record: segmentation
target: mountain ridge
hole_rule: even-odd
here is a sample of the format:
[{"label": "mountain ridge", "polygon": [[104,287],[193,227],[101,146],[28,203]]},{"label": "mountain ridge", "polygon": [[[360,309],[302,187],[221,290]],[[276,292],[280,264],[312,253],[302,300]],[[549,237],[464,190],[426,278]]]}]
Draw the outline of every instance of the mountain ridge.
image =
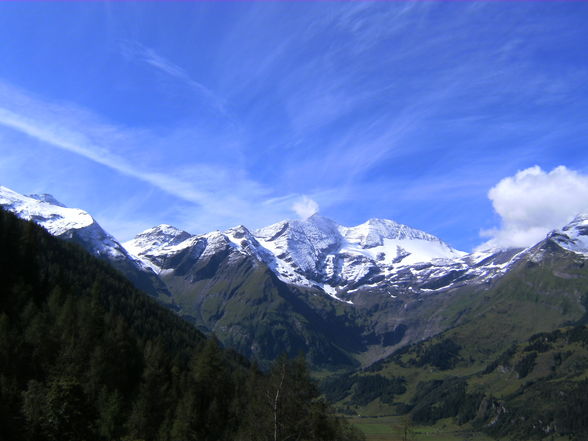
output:
[{"label": "mountain ridge", "polygon": [[145,267],[144,263],[133,258],[122,245],[111,235],[104,230],[89,213],[80,209],[67,207],[50,194],[36,194],[25,196],[0,185],[0,206],[14,213],[19,217],[26,220],[31,220],[40,225],[55,236],[78,244],[92,254],[109,262],[129,279],[138,288],[157,298],[163,303],[173,307],[171,296],[167,289],[151,270]]},{"label": "mountain ridge", "polygon": [[[441,239],[389,220],[371,219],[355,227],[345,227],[318,215],[307,221],[288,220],[255,231],[242,226],[195,236],[164,223],[140,233],[127,248],[129,259],[158,280],[170,294],[168,306],[201,331],[216,335],[224,345],[267,367],[283,352],[292,357],[302,352],[319,375],[343,374],[325,382],[325,392],[332,394],[342,412],[378,415],[409,412],[416,424],[430,424],[446,417],[492,434],[546,437],[553,433],[571,434],[586,427],[578,425],[580,410],[568,418],[552,406],[536,406],[543,393],[556,400],[563,392],[569,410],[581,401],[586,384],[573,368],[584,361],[585,348],[574,355],[575,347],[561,327],[588,323],[588,214],[579,214],[565,225],[548,233],[543,240],[525,249],[493,249],[464,253],[443,246]],[[106,236],[78,234],[94,222],[83,210],[70,212],[49,195],[19,199],[29,205],[19,210],[18,197],[0,187],[0,205],[53,229],[53,234],[91,249],[99,249],[107,243],[91,244]],[[449,253],[449,257],[439,258],[427,253],[425,261],[413,263],[386,240],[434,244],[434,250]],[[552,351],[535,335],[548,332],[563,332],[545,338],[559,341]],[[64,213],[80,217],[79,228],[62,228],[69,224]]]},{"label": "mountain ridge", "polygon": [[[242,225],[225,230],[194,235],[166,224],[147,229],[124,244],[125,262],[150,279],[151,289],[155,285],[161,288],[156,297],[203,331],[216,334],[223,343],[261,362],[269,362],[283,351],[295,356],[300,351],[308,353],[314,366],[351,367],[357,364],[367,365],[410,343],[431,337],[457,324],[467,313],[451,306],[472,293],[483,292],[523,261],[541,261],[546,252],[538,248],[476,251],[468,254],[454,249],[435,236],[389,220],[371,219],[355,227],[346,227],[316,214],[307,220],[286,220],[254,231]],[[588,254],[586,243],[587,216],[579,215],[572,222],[547,236],[549,245],[585,258]],[[26,216],[33,220],[30,204],[36,204],[47,210],[49,206],[55,215],[37,216],[33,219],[42,224],[63,221],[59,216],[66,208],[50,204],[56,199],[47,194],[36,199],[21,196],[29,206]],[[18,214],[17,193],[0,189],[0,203]],[[89,249],[104,245],[84,242],[74,227],[61,235]],[[92,216],[75,212],[91,224]],[[99,241],[101,237],[89,235],[90,239]]]},{"label": "mountain ridge", "polygon": [[373,218],[355,227],[342,226],[325,217],[314,215],[306,220],[286,220],[255,230],[251,230],[241,225],[227,230],[191,236],[176,236],[184,239],[170,243],[166,238],[170,228],[178,234],[181,230],[166,225],[156,226],[138,234],[136,238],[122,244],[134,255],[149,265],[167,251],[171,254],[192,245],[196,238],[208,238],[212,234],[224,236],[240,251],[258,259],[269,266],[280,279],[287,283],[299,286],[320,288],[328,294],[340,300],[336,295],[337,290],[364,283],[374,274],[388,275],[394,265],[426,262],[463,257],[466,253],[456,250],[435,236],[390,220]]}]

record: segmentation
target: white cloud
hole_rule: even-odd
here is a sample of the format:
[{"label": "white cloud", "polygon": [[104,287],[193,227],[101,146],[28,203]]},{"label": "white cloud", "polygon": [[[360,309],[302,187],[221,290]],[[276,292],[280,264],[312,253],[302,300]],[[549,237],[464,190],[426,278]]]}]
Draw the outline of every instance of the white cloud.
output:
[{"label": "white cloud", "polygon": [[80,131],[76,131],[57,122],[50,123],[19,114],[5,108],[0,107],[0,125],[6,126],[53,146],[79,155],[124,174],[144,181],[161,189],[191,202],[202,203],[206,199],[206,195],[195,188],[191,184],[161,173],[145,171],[134,166],[123,158],[110,152],[99,144],[94,143],[87,135]]},{"label": "white cloud", "polygon": [[292,210],[302,219],[306,219],[311,216],[315,214],[319,211],[319,206],[317,202],[310,198],[306,196],[302,196],[300,199],[295,202],[292,206]]},{"label": "white cloud", "polygon": [[538,165],[515,173],[515,176],[502,179],[497,185],[490,189],[488,196],[492,202],[494,209],[501,217],[501,228],[483,231],[481,235],[492,238],[481,247],[523,247],[530,246],[543,239],[549,231],[563,226],[579,213],[588,211],[588,176],[562,166],[556,168],[549,172],[545,172]]},{"label": "white cloud", "polygon": [[[181,213],[175,213],[175,218],[181,222],[179,226],[193,232],[204,232],[219,228],[227,228],[243,222],[252,227],[260,227],[286,218],[291,212],[293,202],[301,198],[296,194],[275,196],[275,192],[249,176],[248,171],[237,163],[225,163],[198,162],[194,158],[182,166],[167,169],[149,161],[145,154],[138,155],[142,145],[164,145],[167,140],[157,134],[112,124],[85,110],[69,105],[46,102],[0,81],[0,129],[6,127],[49,146],[72,153],[124,175],[146,183],[186,202],[181,209]],[[128,231],[117,227],[116,214],[112,221],[100,222],[106,227],[112,224],[111,232],[124,238],[128,238]],[[299,202],[302,211],[311,214],[319,208],[316,202],[302,198]],[[111,206],[108,210],[102,210],[105,216],[113,217]],[[118,211],[128,213],[123,208],[117,207]]]},{"label": "white cloud", "polygon": [[186,70],[156,52],[152,49],[144,46],[137,42],[126,41],[122,45],[123,54],[130,58],[137,58],[158,70],[182,82],[188,86],[196,93],[208,101],[210,105],[223,115],[227,116],[228,114],[224,100],[203,84],[191,78]]}]

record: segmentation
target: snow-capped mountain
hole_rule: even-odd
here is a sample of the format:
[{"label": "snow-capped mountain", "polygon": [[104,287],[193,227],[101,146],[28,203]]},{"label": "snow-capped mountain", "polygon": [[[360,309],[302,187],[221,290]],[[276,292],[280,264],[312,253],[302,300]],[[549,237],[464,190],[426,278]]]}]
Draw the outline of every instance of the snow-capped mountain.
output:
[{"label": "snow-capped mountain", "polygon": [[[146,230],[122,245],[108,233],[85,211],[66,207],[49,194],[22,195],[4,187],[0,187],[0,205],[25,219],[32,220],[41,225],[54,235],[79,243],[95,255],[109,260],[136,282],[146,275],[153,280],[148,284],[138,284],[149,292],[169,292],[161,281],[153,276],[164,271],[173,271],[186,262],[206,261],[220,255],[234,260],[246,257],[259,264],[264,264],[281,280],[289,285],[319,289],[339,300],[349,301],[365,292],[376,290],[389,292],[393,296],[405,294],[437,292],[470,284],[482,284],[504,273],[527,252],[521,249],[480,251],[469,254],[457,250],[433,235],[387,219],[371,219],[360,225],[348,227],[316,214],[305,220],[287,220],[253,231],[241,226],[200,235],[193,235],[166,224]],[[549,234],[548,239],[567,250],[588,256],[588,215],[580,215],[567,225]]]},{"label": "snow-capped mountain", "polygon": [[[122,245],[102,229],[86,211],[66,207],[48,194],[24,196],[0,186],[0,206],[41,225],[55,235],[80,244],[94,254],[109,261],[141,289],[154,296],[205,332],[213,332],[228,346],[266,362],[284,351],[310,353],[314,364],[353,366],[355,354],[372,361],[385,356],[403,345],[429,337],[453,325],[465,313],[462,307],[450,307],[453,303],[487,291],[527,269],[562,261],[561,265],[583,265],[583,259],[588,258],[588,215],[580,215],[567,225],[550,233],[545,240],[527,249],[487,249],[468,254],[457,250],[433,235],[387,219],[371,219],[357,226],[347,227],[319,215],[303,220],[287,220],[256,230],[250,230],[244,226],[197,235],[166,225],[150,228]],[[342,302],[335,309],[330,297]],[[558,269],[555,275],[574,276]]]},{"label": "snow-capped mountain", "polygon": [[315,215],[305,220],[286,220],[252,232],[242,225],[223,232],[218,231],[195,237],[168,225],[161,225],[145,231],[124,245],[126,249],[156,271],[168,269],[175,256],[190,248],[192,257],[215,253],[229,246],[230,252],[249,256],[267,265],[280,279],[289,284],[306,287],[316,287],[336,297],[337,293],[363,285],[406,276],[400,271],[404,268],[446,266],[463,260],[467,253],[456,250],[435,236],[389,220],[373,219],[354,227],[345,227],[321,216]]},{"label": "snow-capped mountain", "polygon": [[588,256],[588,214],[581,214],[576,216],[573,220],[561,229],[553,231],[548,235],[548,239],[552,240],[564,249],[586,256]]},{"label": "snow-capped mountain", "polygon": [[169,298],[169,293],[160,280],[140,261],[130,256],[126,249],[112,236],[102,229],[92,216],[85,211],[80,209],[67,207],[49,194],[41,194],[23,195],[0,185],[0,207],[10,211],[25,220],[31,220],[45,228],[52,235],[77,243],[94,255],[110,262],[139,288],[157,297],[162,294]]},{"label": "snow-capped mountain", "polygon": [[[386,292],[393,296],[439,292],[474,284],[482,285],[505,273],[532,249],[490,249],[467,253],[455,249],[434,235],[385,219],[372,219],[353,227],[346,227],[319,215],[315,215],[305,220],[287,220],[256,230],[250,230],[243,226],[194,236],[168,225],[161,225],[142,232],[124,245],[129,252],[157,273],[174,270],[189,257],[191,262],[217,255],[231,256],[235,259],[245,256],[256,262],[267,265],[278,278],[289,285],[319,289],[339,300],[352,301],[363,293],[375,291]],[[550,234],[563,248],[576,252],[588,254],[588,215],[578,217],[568,225]]]},{"label": "snow-capped mountain", "polygon": [[5,187],[0,187],[0,206],[16,214],[23,219],[31,220],[42,226],[53,235],[67,239],[75,239],[84,244],[87,249],[96,255],[114,260],[121,260],[129,258],[128,253],[112,236],[104,231],[91,215],[80,209],[66,207],[52,196],[47,194],[36,194],[25,196],[15,192]]},{"label": "snow-capped mountain", "polygon": [[305,285],[319,285],[329,292],[354,287],[389,276],[398,268],[421,263],[428,263],[438,260],[450,260],[462,257],[465,253],[455,250],[435,236],[386,219],[371,219],[360,225],[353,227],[344,227],[317,214],[306,220],[286,221],[255,231],[254,235],[263,247],[272,252],[274,258],[272,266],[283,280],[290,283]]}]

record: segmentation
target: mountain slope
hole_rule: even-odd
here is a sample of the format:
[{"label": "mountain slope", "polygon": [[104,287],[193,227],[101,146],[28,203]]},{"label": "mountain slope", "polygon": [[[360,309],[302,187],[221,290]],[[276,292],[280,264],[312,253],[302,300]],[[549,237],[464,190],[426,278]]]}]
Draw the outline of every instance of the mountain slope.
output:
[{"label": "mountain slope", "polygon": [[100,225],[85,211],[73,208],[68,208],[56,200],[53,196],[46,194],[24,196],[0,185],[0,207],[10,211],[25,220],[31,220],[40,225],[55,236],[78,244],[92,254],[109,262],[126,276],[138,288],[157,298],[162,302],[173,306],[169,291],[150,269],[144,267],[142,263],[131,257],[124,247],[113,237],[102,229]]},{"label": "mountain slope", "polygon": [[[303,292],[285,284],[275,276],[265,263],[236,247],[229,237],[219,232],[187,239],[178,245],[171,238],[163,254],[152,248],[143,253],[172,292],[183,316],[203,330],[214,333],[227,345],[246,355],[266,363],[284,352],[294,356],[303,351],[314,365],[343,365],[352,366],[354,362],[347,353],[358,345],[359,331],[350,339],[344,339],[343,335],[350,336],[350,331],[339,332],[343,327],[337,323],[345,318],[337,319],[332,303],[319,292]],[[168,227],[159,227],[140,235],[136,241],[142,241],[146,246],[165,242],[159,232],[163,230],[170,232]],[[233,238],[239,233],[232,230]]]},{"label": "mountain slope", "polygon": [[[570,239],[576,244],[586,236],[584,228],[575,228],[577,221],[548,236],[545,240],[525,251],[505,275],[492,281],[485,289],[470,287],[435,297],[430,304],[446,322],[446,330],[429,339],[409,345],[366,369],[326,381],[323,387],[329,397],[339,402],[340,409],[363,414],[385,414],[410,412],[415,422],[429,424],[443,418],[454,417],[459,424],[467,423],[505,439],[521,439],[547,437],[554,433],[576,436],[579,441],[588,428],[578,422],[578,407],[587,406],[582,400],[588,363],[586,356],[586,343],[575,344],[571,336],[586,334],[584,326],[562,334],[554,330],[561,326],[586,323],[588,316],[588,260],[583,250],[569,251]],[[559,341],[556,346],[549,343],[554,339]]]},{"label": "mountain slope", "polygon": [[[353,366],[360,354],[383,345],[389,349],[403,340],[407,326],[401,322],[379,324],[365,311],[338,297],[337,283],[360,287],[367,277],[382,279],[385,270],[409,255],[408,249],[415,260],[439,260],[439,256],[461,258],[463,253],[457,252],[433,236],[390,221],[371,220],[358,227],[346,228],[318,215],[304,221],[286,221],[252,232],[242,225],[226,231],[194,236],[168,225],[161,225],[145,231],[123,245],[157,273],[173,294],[181,314],[206,331],[213,332],[226,344],[263,362],[270,360],[283,351],[293,354],[303,350],[315,366]],[[386,310],[390,313],[416,310],[403,308],[404,299]],[[403,243],[405,251],[398,257],[399,243]]]},{"label": "mountain slope", "polygon": [[[168,225],[160,225],[142,233],[122,247],[85,212],[64,207],[49,195],[26,197],[1,188],[0,203],[23,217],[35,220],[57,235],[76,242],[113,263],[138,285],[146,284],[146,291],[158,295],[185,318],[206,332],[214,333],[225,344],[267,365],[282,352],[294,355],[301,351],[307,353],[315,368],[350,368],[358,364],[367,365],[392,353],[403,346],[426,339],[452,328],[464,329],[477,335],[519,337],[560,325],[564,316],[578,312],[577,299],[565,294],[560,298],[542,298],[533,306],[529,275],[539,278],[574,258],[585,259],[587,216],[580,216],[567,226],[550,234],[545,242],[526,250],[489,250],[468,254],[457,251],[434,236],[388,220],[372,219],[356,227],[345,227],[318,215],[305,220],[285,221],[254,231],[242,226],[195,236]],[[561,278],[573,281],[577,277],[564,268],[554,270],[555,286]],[[525,310],[542,317],[544,328],[538,328]],[[475,318],[481,329],[459,327]],[[552,256],[549,266],[540,263],[547,257]]]},{"label": "mountain slope", "polygon": [[[361,441],[362,437],[348,425],[329,414],[329,408],[321,401],[302,360],[279,360],[270,372],[262,374],[234,352],[222,350],[214,339],[207,339],[192,326],[136,289],[106,262],[99,260],[80,248],[51,236],[38,225],[18,219],[0,208],[0,267],[3,271],[0,305],[0,439],[29,441],[141,439],[147,441],[181,441],[192,440],[219,441],[238,440],[263,441],[278,435],[282,439]],[[272,404],[280,407],[280,414],[272,413]]]},{"label": "mountain slope", "polygon": [[[357,227],[343,227],[328,219],[316,215],[305,221],[286,221],[255,231],[242,226],[198,236],[164,225],[147,230],[125,245],[129,251],[157,273],[172,293],[182,315],[207,332],[213,332],[226,344],[263,362],[271,360],[281,351],[292,353],[301,350],[310,354],[310,359],[315,366],[348,367],[357,363],[368,364],[393,352],[404,345],[430,337],[459,324],[474,314],[483,292],[500,279],[506,277],[533,252],[529,250],[490,250],[466,255],[453,249],[432,235],[387,220],[371,220]],[[559,323],[556,318],[548,323],[553,327]]]},{"label": "mountain slope", "polygon": [[[449,260],[463,257],[466,253],[459,252],[432,235],[389,220],[372,219],[356,227],[343,227],[324,217],[315,215],[306,220],[288,220],[254,231],[241,226],[222,232],[210,233],[229,241],[242,253],[253,257],[264,263],[284,282],[298,286],[320,288],[337,299],[337,292],[383,278],[392,273],[396,267],[440,260]],[[183,232],[167,225],[162,225],[145,231],[132,240],[124,244],[129,251],[140,258],[148,265],[157,265],[156,261],[189,245],[199,236],[188,236]]]}]

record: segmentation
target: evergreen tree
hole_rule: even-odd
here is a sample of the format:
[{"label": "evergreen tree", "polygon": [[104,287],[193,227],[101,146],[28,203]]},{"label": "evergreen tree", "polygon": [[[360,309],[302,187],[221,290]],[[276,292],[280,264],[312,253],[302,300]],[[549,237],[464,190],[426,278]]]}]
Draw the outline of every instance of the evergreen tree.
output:
[{"label": "evergreen tree", "polygon": [[3,272],[3,286],[0,292],[0,440],[47,441],[191,441],[221,441],[228,440],[251,441],[294,440],[305,441],[351,441],[359,439],[349,426],[331,416],[327,405],[320,401],[303,359],[280,358],[267,374],[220,347],[217,339],[207,339],[193,327],[134,288],[114,270],[76,246],[58,240],[33,223],[19,220],[0,209],[0,266]]}]

